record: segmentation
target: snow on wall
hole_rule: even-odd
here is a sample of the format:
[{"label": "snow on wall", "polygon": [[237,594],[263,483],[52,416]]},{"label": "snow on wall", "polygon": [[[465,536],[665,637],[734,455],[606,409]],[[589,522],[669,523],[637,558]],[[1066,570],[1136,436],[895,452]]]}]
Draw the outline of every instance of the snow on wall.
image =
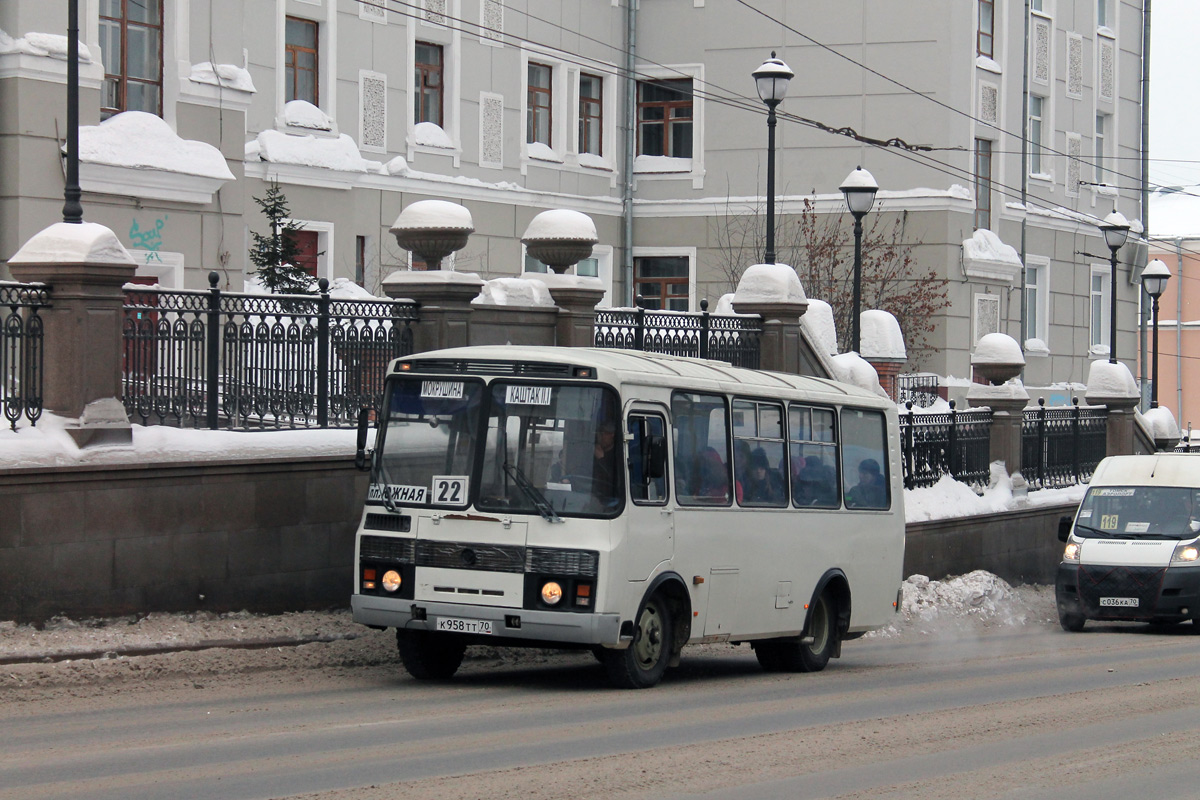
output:
[{"label": "snow on wall", "polygon": [[881,387],[874,367],[856,353],[851,352],[833,356],[831,360],[834,371],[834,378],[840,382],[852,384],[886,398],[888,396]]},{"label": "snow on wall", "polygon": [[[366,162],[361,156],[357,146],[350,136],[343,134],[335,138],[288,134],[275,130],[264,130],[258,134],[256,141],[258,146],[257,155],[265,162],[315,167],[348,172],[366,173]],[[246,155],[252,154],[248,147]]]},{"label": "snow on wall", "polygon": [[447,149],[453,149],[455,144],[443,128],[433,122],[422,122],[414,125],[414,142],[419,145]]},{"label": "snow on wall", "polygon": [[897,320],[891,313],[877,308],[861,312],[860,319],[860,341],[861,355],[868,358],[907,359],[907,354],[903,335]]},{"label": "snow on wall", "polygon": [[256,92],[250,73],[243,68],[230,64],[220,64],[214,65],[210,62],[203,62],[192,66],[189,78],[193,82],[220,86],[250,93]]},{"label": "snow on wall", "polygon": [[809,297],[807,310],[801,318],[801,325],[807,332],[811,341],[819,346],[825,354],[832,356],[837,355],[838,351],[837,335],[832,308],[827,302]]},{"label": "snow on wall", "polygon": [[18,264],[33,263],[54,264],[135,264],[134,260],[113,231],[103,225],[85,222],[78,224],[58,222],[36,234],[11,258],[9,263]]},{"label": "snow on wall", "polygon": [[301,100],[292,100],[285,104],[282,117],[284,124],[288,126],[326,131],[332,131],[334,126],[332,119],[317,107],[309,102]]},{"label": "snow on wall", "polygon": [[1145,425],[1150,432],[1154,439],[1178,441],[1182,435],[1177,423],[1170,409],[1164,406],[1160,406],[1150,409],[1140,415]]},{"label": "snow on wall", "polygon": [[757,264],[749,267],[743,272],[734,297],[734,303],[806,303],[807,299],[794,268],[785,264]]},{"label": "snow on wall", "polygon": [[486,281],[481,289],[480,294],[471,302],[476,305],[529,306],[555,306],[545,282],[536,278],[523,277],[521,278],[502,278]]},{"label": "snow on wall", "polygon": [[79,130],[79,157],[80,161],[139,169],[152,169],[224,180],[234,180],[233,176],[218,148],[203,142],[181,139],[165,121],[155,115],[138,111],[126,111],[112,117],[96,126],[82,126]]},{"label": "snow on wall", "polygon": [[963,241],[964,257],[969,260],[982,261],[1012,265],[1018,268],[1022,266],[1019,255],[1014,247],[1006,244],[992,231],[985,229],[978,229],[971,238]]},{"label": "snow on wall", "polygon": [[1122,362],[1111,363],[1104,360],[1092,361],[1089,371],[1086,397],[1117,398],[1139,398],[1140,394],[1136,382],[1128,367]]},{"label": "snow on wall", "polygon": [[[0,29],[0,54],[17,53],[35,56],[47,57],[65,61],[67,57],[68,40],[66,36],[58,34],[30,32],[23,37],[15,38]],[[78,44],[79,52],[79,63],[92,64],[91,52],[81,40]]]}]

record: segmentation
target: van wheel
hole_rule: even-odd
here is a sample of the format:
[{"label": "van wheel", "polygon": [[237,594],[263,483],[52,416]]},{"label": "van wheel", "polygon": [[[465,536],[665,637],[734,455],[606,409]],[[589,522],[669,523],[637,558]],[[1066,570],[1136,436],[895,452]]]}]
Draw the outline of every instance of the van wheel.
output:
[{"label": "van wheel", "polygon": [[412,677],[421,680],[445,680],[451,678],[460,666],[464,656],[466,645],[464,641],[451,635],[432,633],[428,631],[409,631],[397,629],[397,644],[400,658],[405,668]]},{"label": "van wheel", "polygon": [[1071,632],[1078,632],[1082,631],[1085,625],[1086,619],[1082,614],[1059,610],[1059,617],[1060,625],[1064,631]]},{"label": "van wheel", "polygon": [[670,658],[673,639],[673,622],[670,616],[670,608],[661,594],[655,594],[646,600],[639,612],[634,629],[633,640],[627,648],[620,650],[605,649],[601,656],[610,683],[617,688],[639,689],[652,687],[658,683],[667,668]]},{"label": "van wheel", "polygon": [[808,632],[811,644],[797,639],[763,641],[752,643],[762,669],[768,672],[817,672],[824,669],[831,657],[836,645],[838,634],[836,625],[837,615],[836,605],[828,593],[823,593],[813,606]]}]

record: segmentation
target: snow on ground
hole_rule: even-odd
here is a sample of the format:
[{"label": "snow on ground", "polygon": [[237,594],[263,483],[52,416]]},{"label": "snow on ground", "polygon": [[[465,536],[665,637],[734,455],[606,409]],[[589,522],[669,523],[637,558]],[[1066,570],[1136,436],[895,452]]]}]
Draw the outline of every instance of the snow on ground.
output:
[{"label": "snow on ground", "polygon": [[1057,625],[1053,587],[1029,585],[1014,587],[991,572],[977,570],[965,575],[936,580],[916,573],[903,581],[901,604],[896,621],[883,628],[866,635],[872,638],[891,638],[907,635],[933,636],[958,634],[972,630],[1047,624]]}]

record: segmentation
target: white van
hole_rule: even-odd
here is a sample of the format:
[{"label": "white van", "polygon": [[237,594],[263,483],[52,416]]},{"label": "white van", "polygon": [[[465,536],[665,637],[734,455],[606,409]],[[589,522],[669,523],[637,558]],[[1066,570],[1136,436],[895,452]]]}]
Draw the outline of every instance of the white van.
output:
[{"label": "white van", "polygon": [[1061,626],[1067,631],[1080,631],[1088,619],[1175,623],[1191,620],[1200,632],[1200,508],[1200,454],[1162,453],[1150,455],[1115,456],[1104,459],[1097,467],[1074,521],[1064,516],[1058,536],[1066,545],[1056,580],[1056,601]]}]

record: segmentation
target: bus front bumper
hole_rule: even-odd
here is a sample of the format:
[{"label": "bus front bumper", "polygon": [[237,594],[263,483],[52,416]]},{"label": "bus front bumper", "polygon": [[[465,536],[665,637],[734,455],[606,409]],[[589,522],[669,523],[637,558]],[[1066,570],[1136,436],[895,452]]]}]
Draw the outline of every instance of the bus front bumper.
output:
[{"label": "bus front bumper", "polygon": [[557,612],[412,600],[355,594],[351,598],[353,621],[375,627],[391,627],[408,630],[437,630],[437,619],[449,619],[491,622],[492,635],[474,635],[472,640],[483,644],[491,640],[520,640],[530,643],[544,643],[548,646],[561,645],[598,645],[621,646],[620,619],[618,614]]}]

